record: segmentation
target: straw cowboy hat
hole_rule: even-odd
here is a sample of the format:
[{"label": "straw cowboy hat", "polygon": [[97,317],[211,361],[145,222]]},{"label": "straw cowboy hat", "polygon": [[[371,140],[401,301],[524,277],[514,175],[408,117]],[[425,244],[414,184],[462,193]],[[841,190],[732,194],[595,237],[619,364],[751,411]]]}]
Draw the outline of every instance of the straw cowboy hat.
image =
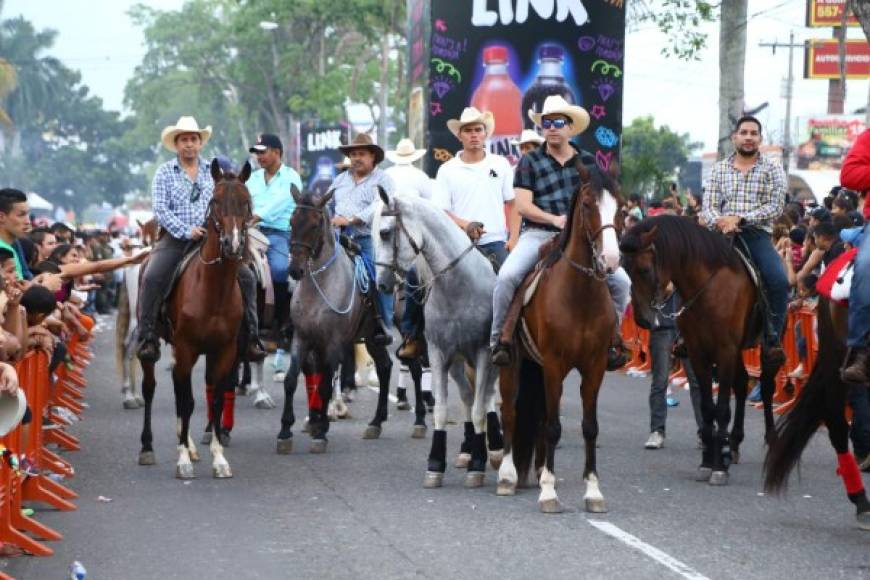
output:
[{"label": "straw cowboy hat", "polygon": [[542,144],[545,138],[541,137],[535,130],[527,129],[522,131],[522,132],[518,139],[511,141],[511,144],[517,146],[528,143],[534,143],[538,145]]},{"label": "straw cowboy hat", "polygon": [[398,165],[407,165],[411,164],[424,156],[427,151],[426,149],[416,149],[412,141],[408,138],[404,138],[399,141],[395,150],[386,152],[386,158],[392,163]]},{"label": "straw cowboy hat", "polygon": [[542,118],[549,115],[562,115],[568,117],[571,121],[569,128],[569,135],[574,136],[583,132],[590,125],[590,118],[588,112],[583,108],[579,106],[569,104],[561,95],[550,95],[544,102],[541,113],[537,113],[531,109],[528,112],[528,117],[533,121],[535,125],[540,127]]},{"label": "straw cowboy hat", "polygon": [[212,127],[208,126],[203,129],[200,129],[197,122],[193,116],[183,116],[178,119],[175,125],[171,125],[164,128],[161,134],[161,140],[164,146],[172,152],[176,152],[175,138],[184,133],[199,133],[203,146],[209,139],[212,132]]},{"label": "straw cowboy hat", "polygon": [[377,165],[383,161],[385,156],[384,150],[373,142],[371,137],[368,134],[362,133],[356,136],[350,144],[339,147],[339,150],[345,155],[349,157],[351,151],[358,149],[366,149],[372,152],[375,157],[375,165]]},{"label": "straw cowboy hat", "polygon": [[482,123],[485,127],[485,131],[488,136],[492,134],[495,126],[495,120],[493,114],[488,111],[482,113],[474,107],[466,107],[463,111],[459,119],[451,119],[447,121],[447,128],[458,138],[461,127],[471,124]]}]

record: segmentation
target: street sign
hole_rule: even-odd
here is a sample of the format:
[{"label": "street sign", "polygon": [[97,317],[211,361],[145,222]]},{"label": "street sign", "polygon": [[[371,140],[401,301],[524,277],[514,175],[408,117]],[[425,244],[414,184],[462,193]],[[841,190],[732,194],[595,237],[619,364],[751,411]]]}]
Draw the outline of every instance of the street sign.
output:
[{"label": "street sign", "polygon": [[[842,14],[847,0],[807,0],[807,14],[806,23],[807,27],[836,27],[841,26],[842,18]],[[847,26],[859,26],[859,23],[854,14],[850,13],[847,19]]]},{"label": "street sign", "polygon": [[[805,78],[812,79],[836,79],[840,78],[838,41],[834,39],[814,39],[806,41],[805,47]],[[870,43],[863,39],[849,39],[846,43],[846,79],[870,79]]]}]

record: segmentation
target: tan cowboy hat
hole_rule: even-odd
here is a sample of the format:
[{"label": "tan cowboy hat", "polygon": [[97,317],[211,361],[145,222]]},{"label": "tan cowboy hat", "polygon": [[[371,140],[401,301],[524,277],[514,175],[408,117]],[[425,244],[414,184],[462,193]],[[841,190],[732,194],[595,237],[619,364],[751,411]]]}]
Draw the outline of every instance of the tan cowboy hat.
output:
[{"label": "tan cowboy hat", "polygon": [[590,125],[590,118],[588,112],[583,108],[579,106],[569,104],[561,95],[551,95],[545,99],[541,112],[537,113],[531,109],[528,112],[528,116],[539,128],[541,125],[541,121],[544,116],[559,114],[568,117],[571,121],[569,136],[573,136],[581,133]]},{"label": "tan cowboy hat", "polygon": [[398,165],[409,165],[421,158],[428,151],[425,149],[416,149],[412,141],[408,138],[404,138],[399,141],[395,150],[385,152],[386,158],[392,163]]},{"label": "tan cowboy hat", "polygon": [[530,129],[527,129],[522,131],[522,132],[518,139],[511,141],[511,144],[517,146],[527,143],[534,143],[538,145],[544,142],[544,138],[542,137],[535,131]]},{"label": "tan cowboy hat", "polygon": [[495,126],[495,120],[493,114],[488,111],[483,113],[474,107],[466,107],[463,111],[459,119],[451,119],[447,121],[447,127],[458,139],[461,128],[466,125],[478,123],[482,123],[485,127],[485,131],[488,136],[492,134]]},{"label": "tan cowboy hat", "polygon": [[179,135],[185,133],[199,133],[203,146],[209,139],[212,132],[212,127],[208,126],[203,129],[200,129],[197,122],[193,116],[181,116],[175,124],[164,128],[161,134],[161,140],[164,146],[172,152],[176,152],[175,138]]},{"label": "tan cowboy hat", "polygon": [[339,147],[339,150],[345,155],[349,157],[350,152],[355,149],[367,149],[373,152],[375,159],[375,165],[377,165],[383,161],[385,156],[384,151],[380,146],[376,145],[368,134],[362,133],[356,136],[350,144]]}]

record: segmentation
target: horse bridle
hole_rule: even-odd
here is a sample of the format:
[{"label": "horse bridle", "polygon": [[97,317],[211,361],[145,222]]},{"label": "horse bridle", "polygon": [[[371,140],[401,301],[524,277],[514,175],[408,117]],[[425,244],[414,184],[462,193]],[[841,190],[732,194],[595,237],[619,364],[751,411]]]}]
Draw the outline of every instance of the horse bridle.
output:
[{"label": "horse bridle", "polygon": [[[248,224],[246,219],[243,223],[241,235],[241,244],[239,254],[233,253],[225,257],[222,249],[218,252],[218,256],[211,260],[205,260],[202,256],[202,249],[204,244],[200,245],[198,252],[199,259],[203,265],[221,264],[224,258],[240,261],[245,258],[247,245],[247,232]],[[216,199],[214,196],[209,202],[209,208],[206,217],[205,226],[212,224],[217,232],[219,248],[225,233],[220,222],[215,216]]]},{"label": "horse bridle", "polygon": [[[308,260],[309,270],[314,261],[319,255],[324,245],[323,236],[319,235],[317,239],[317,244],[313,245],[306,242],[291,239],[290,245],[291,251],[295,247],[300,247],[309,251]],[[327,216],[325,208],[313,205],[303,204],[297,204],[295,209],[305,211],[316,212],[318,215],[318,229],[322,230],[325,221]]]},{"label": "horse bridle", "polygon": [[603,251],[596,248],[595,241],[607,229],[613,229],[617,232],[615,224],[606,224],[599,227],[594,233],[591,234],[587,224],[586,215],[590,208],[581,199],[581,223],[590,252],[592,267],[587,267],[572,260],[564,252],[564,250],[560,250],[561,257],[565,259],[572,268],[598,281],[603,281],[607,279],[608,274],[602,257]]}]

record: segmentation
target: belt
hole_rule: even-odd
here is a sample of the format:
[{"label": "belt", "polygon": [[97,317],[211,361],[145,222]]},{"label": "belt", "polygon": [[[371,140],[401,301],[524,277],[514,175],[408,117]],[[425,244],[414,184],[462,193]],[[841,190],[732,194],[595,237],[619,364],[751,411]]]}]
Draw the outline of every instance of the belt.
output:
[{"label": "belt", "polygon": [[258,229],[263,233],[270,233],[287,235],[291,234],[289,230],[282,230],[266,226],[258,226]]}]

